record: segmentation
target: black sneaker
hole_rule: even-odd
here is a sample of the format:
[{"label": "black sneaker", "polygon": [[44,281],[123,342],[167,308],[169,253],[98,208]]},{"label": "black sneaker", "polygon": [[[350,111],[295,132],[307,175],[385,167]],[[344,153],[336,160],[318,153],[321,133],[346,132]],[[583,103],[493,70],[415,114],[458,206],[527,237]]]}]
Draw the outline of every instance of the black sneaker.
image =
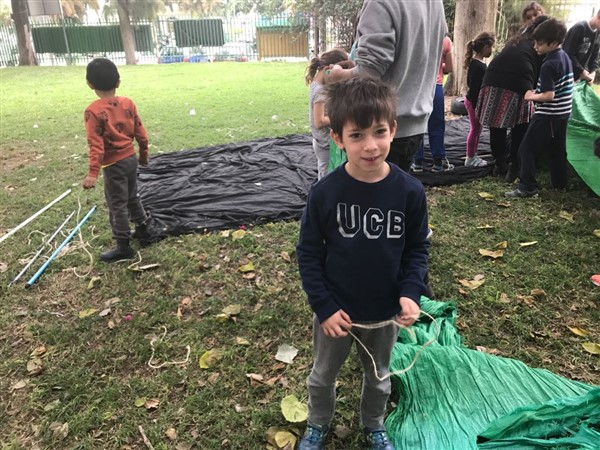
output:
[{"label": "black sneaker", "polygon": [[132,234],[132,239],[138,240],[141,246],[145,247],[160,241],[163,237],[160,232],[156,223],[150,216],[145,222],[137,225],[136,226],[135,230]]},{"label": "black sneaker", "polygon": [[537,189],[529,190],[524,190],[517,188],[512,191],[505,192],[505,197],[512,198],[526,198],[537,197],[539,192]]},{"label": "black sneaker", "polygon": [[129,243],[129,239],[118,239],[116,247],[110,250],[100,253],[100,259],[105,262],[113,262],[122,260],[131,259],[134,255],[134,251],[130,248]]}]

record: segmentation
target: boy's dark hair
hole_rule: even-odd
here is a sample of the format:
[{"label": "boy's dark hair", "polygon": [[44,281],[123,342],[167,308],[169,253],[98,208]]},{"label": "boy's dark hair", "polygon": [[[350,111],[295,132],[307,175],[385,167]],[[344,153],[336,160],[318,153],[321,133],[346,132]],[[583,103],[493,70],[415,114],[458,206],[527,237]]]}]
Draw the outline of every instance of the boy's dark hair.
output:
[{"label": "boy's dark hair", "polygon": [[386,120],[391,127],[396,119],[396,104],[394,91],[390,86],[379,80],[364,76],[356,76],[347,80],[327,85],[325,89],[326,96],[325,109],[329,117],[331,128],[338,136],[342,136],[343,128],[346,123],[350,121],[362,129],[370,127],[374,121]]},{"label": "boy's dark hair", "polygon": [[598,137],[594,142],[594,153],[596,157],[600,158],[600,137]]},{"label": "boy's dark hair", "polygon": [[120,80],[120,76],[116,66],[113,62],[105,58],[96,58],[87,65],[86,76],[86,80],[96,89],[102,91],[109,91],[116,88],[117,84]]},{"label": "boy's dark hair", "polygon": [[558,20],[554,18],[550,18],[541,24],[534,30],[533,35],[533,39],[538,42],[542,42],[549,44],[556,42],[561,45],[567,32],[564,22]]}]

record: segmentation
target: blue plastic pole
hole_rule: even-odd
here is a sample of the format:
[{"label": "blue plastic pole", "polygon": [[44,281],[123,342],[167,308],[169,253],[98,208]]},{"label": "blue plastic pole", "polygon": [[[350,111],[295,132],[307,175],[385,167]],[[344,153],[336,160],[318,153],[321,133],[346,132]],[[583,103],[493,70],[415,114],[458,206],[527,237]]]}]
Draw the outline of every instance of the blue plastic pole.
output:
[{"label": "blue plastic pole", "polygon": [[66,246],[92,214],[96,209],[95,205],[77,225],[54,252],[52,254],[49,258],[38,270],[31,278],[27,283],[26,287],[31,287],[35,282],[41,275],[45,270],[51,262],[60,252],[64,246]]},{"label": "blue plastic pole", "polygon": [[9,287],[18,281],[23,274],[26,273],[29,268],[40,255],[53,240],[72,217],[76,213],[73,211],[58,228],[45,243],[44,241],[41,246],[34,256],[30,260],[27,264],[15,278],[9,283],[8,287]]}]

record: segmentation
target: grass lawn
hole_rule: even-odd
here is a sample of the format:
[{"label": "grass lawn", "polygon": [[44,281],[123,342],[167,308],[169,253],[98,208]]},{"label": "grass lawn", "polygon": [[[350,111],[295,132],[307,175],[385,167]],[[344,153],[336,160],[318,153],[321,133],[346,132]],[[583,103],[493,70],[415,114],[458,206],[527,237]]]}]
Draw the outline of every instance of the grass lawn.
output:
[{"label": "grass lawn", "polygon": [[[132,271],[122,264],[107,265],[98,261],[98,252],[112,243],[101,187],[86,193],[79,187],[87,169],[87,151],[82,111],[96,96],[85,85],[85,67],[36,68],[1,69],[0,192],[0,237],[71,186],[74,193],[0,245],[0,447],[4,449],[144,449],[140,425],[155,449],[265,449],[265,431],[274,425],[302,431],[287,424],[280,411],[280,400],[291,393],[306,401],[305,380],[311,365],[311,314],[302,291],[293,254],[298,234],[298,222],[276,223],[252,228],[238,241],[222,233],[174,237],[141,251],[142,264],[161,264],[153,270]],[[430,271],[437,298],[456,301],[459,315],[458,325],[468,347],[478,346],[576,380],[600,385],[600,358],[583,349],[582,342],[600,343],[600,289],[590,282],[590,275],[600,272],[600,239],[593,233],[600,228],[600,201],[573,175],[567,193],[543,189],[539,199],[507,202],[502,195],[508,186],[492,178],[467,184],[427,190],[433,234]],[[265,137],[307,132],[307,89],[303,83],[304,64],[247,64],[221,63],[120,67],[122,84],[118,94],[133,97],[149,134],[152,154]],[[42,242],[73,209],[83,215],[94,204],[99,208],[63,256],[55,261],[32,289],[7,285]],[[340,381],[337,423],[358,430],[358,364],[353,359],[344,367]],[[291,366],[274,360],[280,344],[294,345],[300,352]],[[327,448],[358,449],[359,432],[343,440],[335,438]],[[503,258],[491,259],[480,256],[479,249],[491,249],[502,241],[508,242]],[[224,322],[216,318],[225,307],[239,304],[240,312]],[[485,282],[476,290],[467,289],[457,281],[481,276]],[[208,369],[200,368],[199,358],[212,349],[218,356]],[[238,267],[251,261],[255,267],[254,279],[244,278]],[[190,347],[189,363],[152,368],[149,364],[184,360]],[[573,333],[568,327],[589,331],[584,338]],[[521,247],[520,243],[536,241],[535,245]],[[494,195],[486,201],[479,193]],[[547,185],[547,173],[540,178]]]}]

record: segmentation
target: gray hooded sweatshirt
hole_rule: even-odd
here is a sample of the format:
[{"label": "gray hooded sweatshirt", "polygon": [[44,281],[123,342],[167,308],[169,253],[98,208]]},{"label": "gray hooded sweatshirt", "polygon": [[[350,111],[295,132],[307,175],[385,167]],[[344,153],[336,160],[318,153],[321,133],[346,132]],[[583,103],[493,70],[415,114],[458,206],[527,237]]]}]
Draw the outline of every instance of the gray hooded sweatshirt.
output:
[{"label": "gray hooded sweatshirt", "polygon": [[380,78],[397,89],[397,119],[398,125],[395,137],[405,137],[425,133],[429,116],[433,108],[433,100],[437,74],[441,63],[442,43],[447,30],[442,0],[365,0],[360,15],[357,32],[356,69],[357,74],[367,74]]}]

